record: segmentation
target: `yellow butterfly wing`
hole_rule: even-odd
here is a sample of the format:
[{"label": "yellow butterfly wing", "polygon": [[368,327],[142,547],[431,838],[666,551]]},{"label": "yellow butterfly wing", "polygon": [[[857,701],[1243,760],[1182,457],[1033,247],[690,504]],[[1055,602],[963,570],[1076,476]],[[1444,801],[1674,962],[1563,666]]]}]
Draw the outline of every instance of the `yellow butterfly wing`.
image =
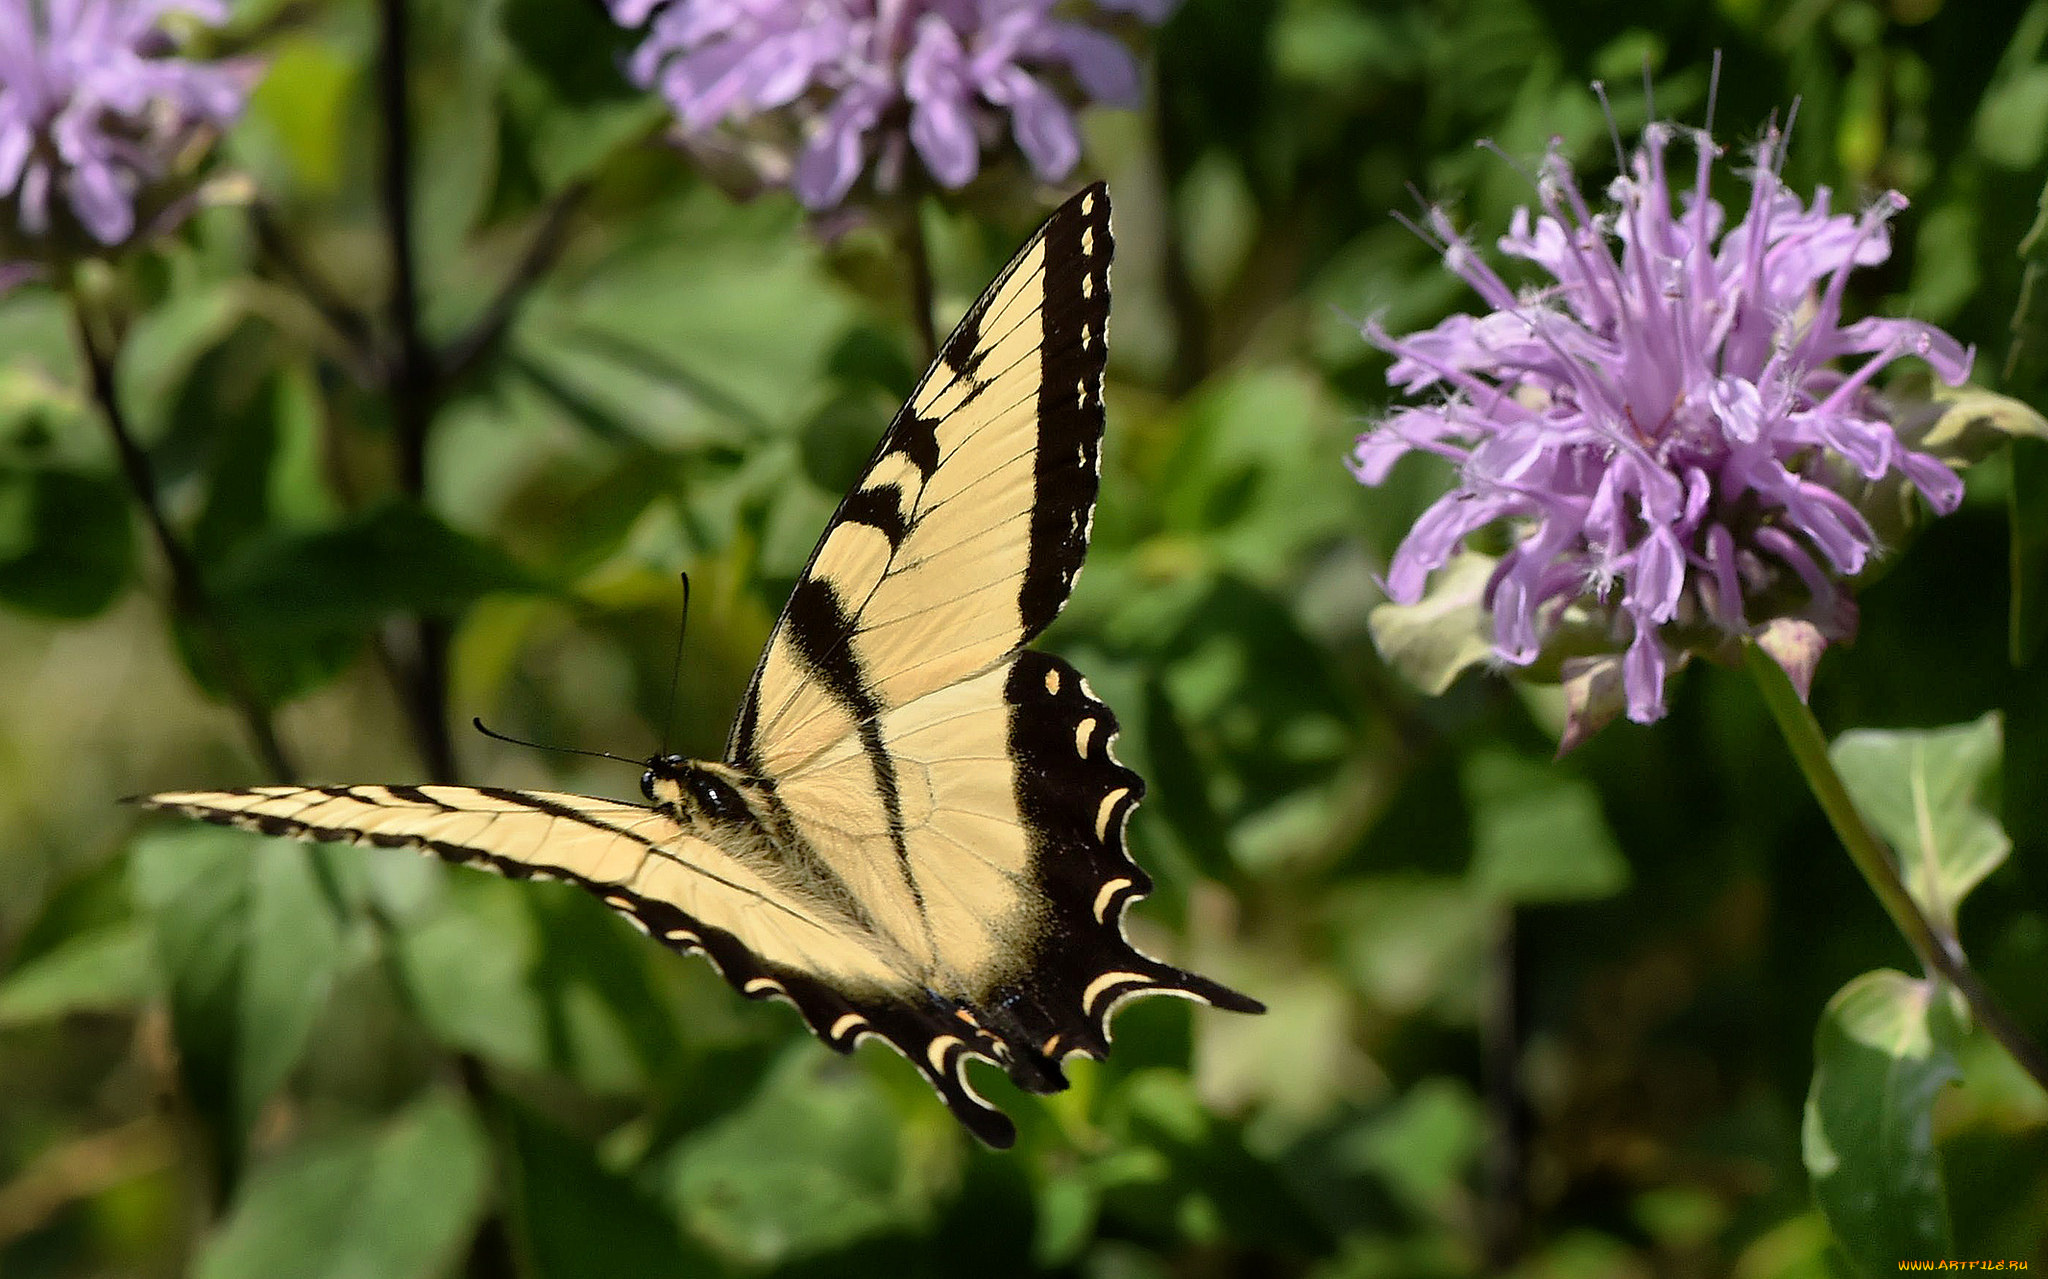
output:
[{"label": "yellow butterfly wing", "polygon": [[958,1116],[992,1144],[1009,1144],[1011,1125],[977,1098],[962,1075],[967,1058],[986,1057],[1034,1092],[1065,1087],[1060,1058],[1107,1052],[1109,1012],[1131,995],[1170,993],[1253,1012],[1257,1002],[1137,952],[1123,935],[1123,910],[1151,887],[1124,847],[1124,824],[1144,792],[1141,778],[1113,758],[1117,720],[1066,662],[1022,648],[1058,615],[1083,564],[1098,488],[1112,239],[1106,191],[1087,188],[1055,213],[960,323],[833,518],[776,628],[736,720],[727,759],[738,770],[769,779],[798,836],[862,902],[876,937],[914,969],[920,991],[894,1015],[889,1039],[915,1062],[946,1065],[933,1081]]},{"label": "yellow butterfly wing", "polygon": [[686,827],[680,783],[654,808],[569,794],[448,786],[277,787],[155,794],[143,803],[273,835],[409,847],[516,877],[550,876],[582,885],[672,947],[705,952],[743,994],[789,999],[824,1042],[844,1052],[871,1034],[901,1050],[970,1129],[994,1146],[1014,1141],[1014,1125],[972,1090],[964,1066],[977,1056],[997,1063],[1029,1091],[1064,1088],[1063,1057],[1107,1052],[1109,1014],[1126,997],[1163,992],[1256,1012],[1257,1002],[1138,952],[1123,936],[1123,910],[1151,887],[1124,847],[1124,827],[1144,784],[1112,756],[1118,721],[1066,662],[1024,648],[1063,608],[1086,551],[1098,483],[1111,243],[1108,194],[1098,184],[1062,205],[961,322],[834,516],[776,627],[736,718],[725,766],[654,760],[677,777],[718,774],[749,796],[745,820]]}]

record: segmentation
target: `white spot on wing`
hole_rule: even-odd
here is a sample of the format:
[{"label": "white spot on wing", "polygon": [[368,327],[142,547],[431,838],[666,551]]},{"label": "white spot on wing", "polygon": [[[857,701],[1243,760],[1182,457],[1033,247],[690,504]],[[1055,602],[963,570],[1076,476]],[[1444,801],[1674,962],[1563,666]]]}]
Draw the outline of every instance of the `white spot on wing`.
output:
[{"label": "white spot on wing", "polygon": [[745,993],[751,996],[760,993],[784,993],[784,988],[780,982],[768,977],[757,977],[747,982],[744,988]]},{"label": "white spot on wing", "polygon": [[865,1018],[857,1013],[846,1013],[834,1022],[828,1037],[835,1040],[843,1039],[847,1034],[868,1024]]},{"label": "white spot on wing", "polygon": [[1098,922],[1104,922],[1109,908],[1117,895],[1124,889],[1132,885],[1133,881],[1128,878],[1118,878],[1105,883],[1098,892],[1093,907],[1093,913]]},{"label": "white spot on wing", "polygon": [[1108,826],[1116,807],[1129,793],[1129,788],[1121,787],[1105,795],[1099,808],[1096,826],[1096,833],[1099,841],[1106,841]]},{"label": "white spot on wing", "polygon": [[1075,739],[1077,754],[1084,759],[1088,757],[1089,746],[1098,722],[1095,717],[1088,717],[1081,720],[1076,726]]},{"label": "white spot on wing", "polygon": [[927,1059],[935,1072],[946,1073],[945,1057],[952,1049],[963,1045],[964,1041],[960,1038],[948,1035],[935,1038],[927,1046]]},{"label": "white spot on wing", "polygon": [[1094,1005],[1108,989],[1121,985],[1138,983],[1151,984],[1151,979],[1147,975],[1125,971],[1112,971],[1101,974],[1084,990],[1082,998],[1082,1010],[1084,1015],[1092,1012]]},{"label": "white spot on wing", "polygon": [[1047,670],[1045,678],[1045,685],[1049,694],[1057,695],[1060,688],[1060,674],[1057,668],[1052,668]]}]

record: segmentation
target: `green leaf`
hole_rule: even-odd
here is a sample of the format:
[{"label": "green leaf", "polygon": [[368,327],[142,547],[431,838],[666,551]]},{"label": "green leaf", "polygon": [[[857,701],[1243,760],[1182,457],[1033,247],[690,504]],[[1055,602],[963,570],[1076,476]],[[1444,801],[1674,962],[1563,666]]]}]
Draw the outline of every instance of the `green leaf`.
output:
[{"label": "green leaf", "polygon": [[2022,401],[1972,385],[1951,388],[1935,382],[1926,385],[1924,400],[1905,399],[1898,409],[1898,435],[1909,448],[1929,454],[1958,470],[1982,461],[2014,439],[2048,439],[2048,419]]},{"label": "green leaf", "polygon": [[1185,401],[1179,420],[1170,424],[1175,446],[1156,472],[1161,491],[1153,497],[1168,532],[1193,540],[1214,560],[1253,582],[1270,583],[1289,573],[1309,549],[1352,534],[1352,517],[1364,501],[1363,492],[1344,469],[1325,460],[1350,436],[1325,386],[1301,371],[1283,366],[1239,372],[1212,380]]},{"label": "green leaf", "polygon": [[203,566],[225,563],[263,536],[330,524],[337,515],[321,471],[323,425],[312,374],[298,365],[279,366],[278,342],[251,321],[197,360],[171,394],[166,440],[157,452],[168,459],[188,454],[205,475],[205,504],[190,529],[188,547]]},{"label": "green leaf", "polygon": [[1974,140],[1977,151],[1991,162],[2016,171],[2030,169],[2038,162],[2048,141],[2048,68],[2033,67],[2004,79],[1986,94],[1978,109]]},{"label": "green leaf", "polygon": [[1479,1106],[1464,1083],[1455,1079],[1431,1078],[1411,1089],[1398,1103],[1343,1139],[1342,1152],[1352,1163],[1375,1172],[1410,1210],[1422,1218],[1456,1218],[1467,1175],[1485,1142],[1486,1124]]},{"label": "green leaf", "polygon": [[479,272],[462,251],[469,235],[483,217],[505,158],[501,153],[501,96],[496,89],[505,53],[491,28],[495,16],[487,6],[469,6],[452,14],[452,23],[461,29],[441,34],[458,42],[460,57],[442,66],[453,73],[436,94],[421,98],[415,119],[414,228],[420,261],[440,276],[429,296],[437,299],[479,289]]},{"label": "green leaf", "polygon": [[253,849],[250,865],[249,906],[239,1012],[243,1029],[239,1071],[245,1118],[253,1120],[256,1107],[283,1083],[303,1052],[346,954],[342,923],[319,883],[315,860],[334,855],[336,850],[268,839]]},{"label": "green leaf", "polygon": [[395,614],[416,613],[453,618],[489,592],[540,590],[537,581],[494,549],[459,531],[413,503],[393,502],[366,512],[337,529],[272,537],[230,563],[214,580],[217,608],[239,630],[286,632],[350,631],[364,634]]},{"label": "green leaf", "polygon": [[2009,500],[2011,584],[2009,658],[2015,666],[2029,666],[2048,637],[2048,551],[2048,441],[2016,438],[2012,443]]},{"label": "green leaf", "polygon": [[1971,724],[1932,730],[1861,730],[1843,734],[1830,748],[1830,756],[1859,810],[1895,851],[1905,883],[1922,910],[1953,934],[1961,900],[2008,857],[2012,843],[1982,796],[1998,779],[2003,754],[2000,718],[1994,711]]},{"label": "green leaf", "polygon": [[[286,631],[246,626],[231,635],[232,655],[247,678],[256,700],[272,708],[331,681],[349,666],[361,647],[362,635],[331,631]],[[211,696],[225,700],[237,692],[220,670],[220,647],[212,632],[185,617],[174,618],[172,628],[179,656],[197,684]]]},{"label": "green leaf", "polygon": [[0,1028],[44,1021],[81,1011],[110,1011],[129,1008],[147,998],[155,986],[152,941],[146,929],[130,921],[81,933],[13,972],[0,985]]},{"label": "green leaf", "polygon": [[443,1044],[481,1053],[495,1061],[530,1070],[548,1065],[543,1010],[531,983],[538,945],[531,911],[521,897],[522,887],[470,872],[452,872],[439,910],[412,923],[399,939],[399,957],[422,1021]]},{"label": "green leaf", "polygon": [[668,1176],[674,1197],[693,1234],[732,1259],[764,1268],[838,1248],[866,1237],[916,1224],[928,1211],[918,1178],[902,1156],[902,1134],[873,1082],[857,1068],[804,1043],[791,1048],[747,1105],[685,1143],[675,1157]]},{"label": "green leaf", "polygon": [[126,488],[114,478],[51,468],[25,469],[0,466],[0,603],[31,613],[71,620],[96,615],[107,607],[128,583],[133,561],[133,539]]},{"label": "green leaf", "polygon": [[[318,686],[344,670],[366,638],[391,616],[414,613],[453,618],[493,591],[539,591],[540,583],[496,549],[458,531],[414,504],[394,501],[361,513],[338,527],[305,532],[272,526],[253,537],[208,579],[214,611],[227,632],[235,656],[261,700],[273,706]],[[204,631],[182,623],[178,629],[179,653],[199,684],[217,696],[230,687],[218,668],[217,643]]]},{"label": "green leaf", "polygon": [[1377,1009],[1396,1016],[1411,1016],[1426,1010],[1452,1025],[1472,1022],[1479,1004],[1479,975],[1483,968],[1492,906],[1459,879],[1411,874],[1353,880],[1332,894],[1329,906],[1332,934],[1341,939],[1342,970]]},{"label": "green leaf", "polygon": [[1527,903],[1594,900],[1621,893],[1630,879],[1629,869],[1608,826],[1595,791],[1588,783],[1543,763],[1498,750],[1481,752],[1467,760],[1462,779],[1472,813],[1474,846],[1470,875],[1476,890],[1498,900]]},{"label": "green leaf", "polygon": [[690,1255],[673,1220],[634,1182],[596,1162],[589,1143],[575,1139],[509,1099],[500,1107],[513,1153],[506,1201],[528,1266],[522,1273],[533,1279],[619,1279],[623,1276],[676,1276],[715,1273],[715,1268]]},{"label": "green leaf", "polygon": [[1883,969],[1854,979],[1830,1000],[1816,1033],[1815,1065],[1802,1124],[1803,1155],[1816,1198],[1837,1239],[1863,1275],[1895,1274],[1899,1260],[1953,1257],[1943,1177],[1932,1134],[1934,1096],[1958,1073],[1949,1047],[1953,1034],[1935,984]]},{"label": "green leaf", "polygon": [[268,126],[269,137],[293,184],[311,193],[331,193],[340,186],[349,149],[346,113],[358,74],[356,65],[328,44],[306,36],[291,36],[266,46],[267,73],[249,100],[250,119]]},{"label": "green leaf", "polygon": [[320,890],[311,861],[320,851],[289,841],[256,841],[238,832],[190,826],[151,832],[135,842],[130,885],[137,905],[154,923],[157,954],[168,982],[180,1063],[196,1101],[236,1132],[245,1131],[262,1104],[297,1064],[345,955],[340,922]]},{"label": "green leaf", "polygon": [[1032,1260],[1042,1269],[1051,1269],[1070,1265],[1079,1258],[1093,1239],[1102,1200],[1101,1191],[1086,1178],[1069,1174],[1052,1176],[1036,1181],[1034,1200],[1036,1223],[1032,1247]]},{"label": "green leaf", "polygon": [[669,1077],[679,1066],[683,1052],[674,1015],[655,983],[655,972],[673,961],[589,894],[566,885],[534,885],[520,896],[535,922],[540,957],[533,974],[533,992],[547,1004],[555,1064],[591,1092],[645,1093],[650,1079]]},{"label": "green leaf", "polygon": [[1385,602],[1372,610],[1368,626],[1381,657],[1423,691],[1433,696],[1443,694],[1467,668],[1484,663],[1492,651],[1494,632],[1492,618],[1483,601],[1483,591],[1497,561],[1494,557],[1462,551],[1434,576],[1424,598],[1411,606]]},{"label": "green leaf", "polygon": [[471,1115],[452,1099],[437,1095],[418,1102],[380,1130],[306,1144],[254,1169],[222,1228],[207,1243],[194,1270],[199,1279],[267,1279],[287,1275],[303,1279],[422,1279],[446,1273],[484,1208],[489,1160],[483,1137]]},{"label": "green leaf", "polygon": [[845,492],[857,480],[863,467],[874,451],[878,422],[887,422],[892,409],[873,391],[847,391],[824,403],[801,429],[802,465],[807,478],[829,493]]},{"label": "green leaf", "polygon": [[621,71],[636,37],[622,27],[597,6],[563,6],[551,0],[505,0],[500,18],[503,31],[516,52],[562,102],[579,106],[634,98],[641,95]]}]

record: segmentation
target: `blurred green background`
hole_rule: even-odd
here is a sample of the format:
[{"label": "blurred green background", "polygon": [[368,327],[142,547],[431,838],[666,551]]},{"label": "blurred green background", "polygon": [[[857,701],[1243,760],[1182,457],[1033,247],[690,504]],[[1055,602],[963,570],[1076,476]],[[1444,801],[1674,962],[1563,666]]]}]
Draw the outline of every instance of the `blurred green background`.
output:
[{"label": "blurred green background", "polygon": [[[1913,963],[1834,841],[1742,674],[1695,666],[1658,726],[1618,724],[1555,764],[1556,700],[1480,674],[1429,700],[1384,666],[1366,634],[1376,571],[1446,474],[1417,463],[1368,493],[1343,468],[1351,439],[1385,402],[1384,364],[1356,332],[1369,312],[1400,332],[1475,303],[1389,210],[1414,210],[1411,184],[1489,243],[1530,188],[1481,138],[1528,162],[1554,134],[1596,188],[1614,164],[1597,78],[1627,139],[1654,113],[1697,123],[1721,51],[1717,135],[1739,145],[1799,100],[1787,179],[1853,204],[1889,186],[1911,197],[1890,262],[1857,278],[1855,306],[1929,318],[1979,347],[1979,379],[1995,385],[2048,154],[2048,4],[1836,0],[1639,4],[1188,0],[1154,38],[1149,108],[1087,117],[1088,165],[1112,184],[1118,239],[1106,471],[1089,569],[1047,644],[1072,659],[1126,723],[1119,752],[1152,786],[1130,836],[1160,890],[1133,918],[1141,944],[1265,999],[1262,1019],[1151,1000],[1119,1015],[1115,1056],[1046,1100],[977,1078],[1023,1129],[1010,1154],[975,1146],[903,1062],[873,1043],[847,1061],[567,888],[510,884],[378,850],[310,849],[140,818],[120,795],[266,780],[232,712],[202,692],[165,617],[163,577],[92,414],[60,298],[29,288],[0,300],[0,1274],[31,1277],[1057,1273],[1111,1279],[1181,1276],[1829,1276],[1825,1235],[1800,1164],[1800,1116],[1822,1004],[1858,972]],[[617,73],[627,38],[573,0],[414,4],[421,289],[429,338],[448,341],[483,309],[557,192],[587,182],[552,272],[440,409],[425,513],[393,500],[389,409],[238,207],[213,208],[116,283],[137,311],[120,363],[123,398],[289,750],[320,781],[424,777],[379,651],[408,611],[453,625],[451,719],[636,756],[657,747],[685,568],[697,588],[670,747],[716,755],[756,652],[825,519],[915,375],[903,263],[873,229],[821,246],[786,195],[735,204],[646,136],[662,115]],[[1980,466],[1963,510],[1932,527],[1865,596],[1861,638],[1825,659],[1812,700],[1827,729],[1947,725],[2003,712],[2011,861],[1968,901],[1962,929],[1987,977],[2037,1035],[2048,1028],[2048,672],[2007,665],[2006,474]],[[271,67],[225,151],[342,309],[383,306],[372,6],[357,0],[242,5],[236,28]],[[2048,1260],[2048,1100],[1979,1039],[1935,1112],[1959,1257]],[[965,307],[1042,213],[1002,180],[923,214],[946,319]],[[633,773],[461,735],[465,780],[633,796]]]}]

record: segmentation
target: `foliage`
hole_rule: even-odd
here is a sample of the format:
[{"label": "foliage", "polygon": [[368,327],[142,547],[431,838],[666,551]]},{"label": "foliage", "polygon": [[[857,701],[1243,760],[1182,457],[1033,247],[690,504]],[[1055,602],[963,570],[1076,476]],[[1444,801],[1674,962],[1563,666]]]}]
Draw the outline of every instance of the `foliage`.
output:
[{"label": "foliage", "polygon": [[[446,639],[450,719],[590,749],[714,754],[759,648],[817,533],[921,362],[899,239],[865,224],[823,243],[787,193],[734,204],[651,135],[663,113],[620,74],[624,41],[594,4],[417,0],[409,8],[420,342],[438,357],[423,484],[409,492],[393,395],[392,257],[381,205],[377,6],[245,0],[202,52],[259,55],[268,69],[213,168],[247,175],[252,202],[208,204],[165,242],[80,275],[169,523],[193,553],[210,627],[182,599],[109,438],[63,295],[37,284],[0,297],[0,1269],[9,1275],[943,1274],[1438,1276],[1676,1274],[1811,1279],[1920,1249],[2048,1264],[2048,1100],[1948,1005],[1857,882],[1742,673],[1694,662],[1655,727],[1616,723],[1551,763],[1569,693],[1513,687],[1417,618],[1404,631],[1432,687],[1405,679],[1375,577],[1447,471],[1415,457],[1367,493],[1342,464],[1362,419],[1385,407],[1385,361],[1358,335],[1359,316],[1407,332],[1467,304],[1430,249],[1388,218],[1413,182],[1465,226],[1500,228],[1531,190],[1475,140],[1533,160],[1551,138],[1596,187],[1614,164],[1594,78],[1627,136],[1653,115],[1699,120],[1719,49],[1718,132],[1742,138],[1797,97],[1787,185],[1907,194],[1892,261],[1856,281],[1847,310],[1926,319],[1978,346],[1981,390],[2036,396],[2023,371],[1999,386],[2048,158],[2048,4],[1673,4],[1655,13],[1538,1],[1187,0],[1150,38],[1150,107],[1083,118],[1084,167],[1111,182],[1119,231],[1106,466],[1092,554],[1070,609],[1048,636],[1125,723],[1118,752],[1151,786],[1130,837],[1160,889],[1133,917],[1147,945],[1266,1000],[1268,1016],[1240,1019],[1160,999],[1119,1013],[1114,1055],[1047,1099],[978,1076],[1022,1130],[1007,1155],[975,1147],[900,1059],[872,1042],[846,1061],[566,886],[505,883],[386,850],[302,847],[143,822],[117,798],[157,788],[268,781],[246,725],[260,714],[308,778],[414,781],[430,770],[410,697],[422,639]],[[2041,443],[2003,400],[1928,425],[1983,451],[1959,513],[1904,536],[1862,594],[1857,643],[1826,655],[1811,693],[1853,794],[2024,1026],[2048,1029],[2048,665],[2008,663],[2040,638]],[[963,310],[1039,214],[994,182],[920,207],[943,319]],[[461,736],[454,761],[466,780],[634,795],[631,771]],[[670,710],[682,569],[695,596]]]}]

